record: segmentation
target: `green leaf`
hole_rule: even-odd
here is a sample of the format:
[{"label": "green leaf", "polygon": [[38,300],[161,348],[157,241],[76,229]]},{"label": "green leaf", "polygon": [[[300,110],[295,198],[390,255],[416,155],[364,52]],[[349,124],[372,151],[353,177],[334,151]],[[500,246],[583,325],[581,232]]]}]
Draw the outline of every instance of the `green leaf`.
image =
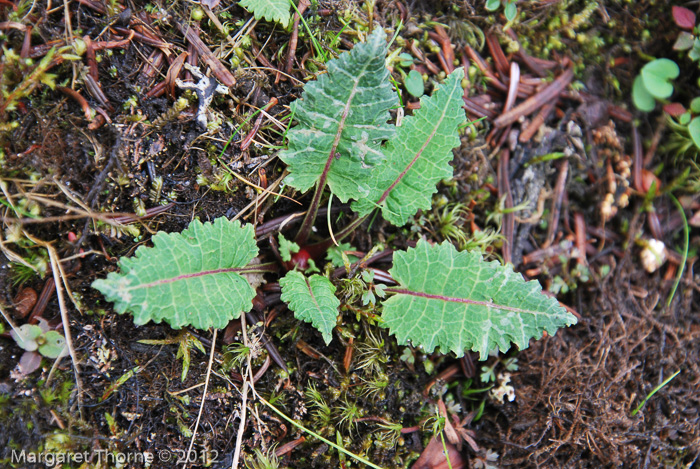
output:
[{"label": "green leaf", "polygon": [[258,253],[252,225],[241,227],[238,221],[233,222],[221,217],[210,223],[203,224],[195,219],[183,233],[158,233],[152,239],[154,248],[140,247],[133,258],[122,258],[119,263],[122,273],[111,272],[106,279],[93,282],[92,286],[104,294],[107,299],[115,303],[115,309],[118,313],[133,312],[136,325],[144,324],[151,320],[158,323],[164,320],[175,329],[190,325],[199,329],[224,328],[231,319],[238,318],[242,312],[250,309],[255,292],[246,279],[239,274],[240,268],[248,264]]},{"label": "green leaf", "polygon": [[691,101],[690,105],[690,109],[693,113],[700,114],[700,97],[696,97]]},{"label": "green leaf", "polygon": [[432,196],[437,190],[435,185],[441,180],[452,176],[452,168],[449,164],[453,156],[452,149],[460,145],[458,129],[466,120],[462,97],[464,92],[460,84],[465,74],[462,68],[457,68],[431,96],[421,98],[421,107],[411,116],[404,118],[401,126],[397,128],[397,135],[388,142],[383,150],[387,158],[373,173],[370,181],[371,191],[368,197],[352,204],[354,209],[362,215],[366,215],[379,205],[386,220],[397,226],[403,225],[420,209],[431,208]]},{"label": "green leaf", "polygon": [[656,102],[653,96],[645,88],[641,75],[639,75],[634,79],[632,94],[634,104],[640,111],[647,112],[651,112],[655,108]]},{"label": "green leaf", "polygon": [[498,9],[500,6],[500,0],[487,0],[486,3],[486,9],[490,11],[494,11]]},{"label": "green leaf", "polygon": [[267,21],[274,22],[278,22],[286,28],[288,26],[290,19],[290,5],[289,0],[241,0],[239,4],[254,14],[255,19],[258,20],[264,17]]},{"label": "green leaf", "polygon": [[417,70],[411,70],[406,77],[404,81],[404,84],[408,92],[415,97],[421,97],[424,93],[424,84],[422,76]]},{"label": "green leaf", "polygon": [[404,53],[399,54],[398,59],[399,57],[399,66],[406,68],[411,66],[414,62],[414,61],[413,57],[409,54],[404,52]]},{"label": "green leaf", "polygon": [[693,35],[685,31],[679,32],[679,34],[673,47],[674,50],[685,50],[690,49],[693,45],[694,39],[695,39]]},{"label": "green leaf", "polygon": [[480,360],[485,360],[491,350],[497,347],[502,351],[509,350],[511,341],[521,349],[528,348],[529,338],[540,338],[545,330],[552,336],[560,327],[576,324],[576,318],[559,305],[558,300],[543,295],[538,281],[527,282],[509,266],[502,266],[497,261],[485,262],[478,252],[459,252],[449,243],[432,246],[422,239],[415,248],[394,254],[394,266],[389,272],[400,286],[387,288],[386,292],[396,294],[384,302],[383,319],[400,344],[422,345],[427,352],[432,352],[438,346],[443,354],[450,350],[460,357],[469,348],[480,353]]},{"label": "green leaf", "polygon": [[44,334],[45,343],[38,347],[38,352],[45,357],[54,359],[59,357],[68,355],[68,350],[66,345],[66,341],[63,335],[56,331],[49,331]]},{"label": "green leaf", "polygon": [[688,130],[693,141],[696,147],[700,149],[700,117],[693,118],[688,126]]},{"label": "green leaf", "polygon": [[301,99],[294,102],[294,115],[299,124],[288,132],[289,148],[280,152],[280,157],[289,167],[290,175],[284,180],[287,184],[301,191],[306,191],[318,181],[327,165],[329,167],[327,181],[332,192],[343,202],[365,195],[369,192],[367,181],[373,166],[382,160],[383,156],[379,149],[382,142],[393,135],[394,127],[386,124],[390,117],[389,110],[398,103],[389,80],[389,73],[385,66],[385,57],[387,52],[386,35],[382,28],[376,28],[366,43],[357,43],[349,53],[342,54],[339,58],[328,62],[328,72],[315,81],[306,85]]},{"label": "green leaf", "polygon": [[281,299],[288,304],[296,318],[312,324],[316,329],[320,331],[327,345],[332,341],[332,331],[335,326],[340,302],[334,295],[336,288],[327,278],[320,275],[313,275],[308,278],[298,271],[290,271],[279,282],[282,289]]},{"label": "green leaf", "polygon": [[513,21],[515,18],[517,14],[517,7],[514,0],[508,2],[505,6],[504,11],[505,16],[508,21]]},{"label": "green leaf", "polygon": [[688,56],[691,60],[696,61],[700,60],[700,38],[696,37],[694,41],[693,42],[693,46],[688,53]]},{"label": "green leaf", "polygon": [[15,341],[19,347],[26,351],[33,351],[37,350],[38,346],[36,339],[42,335],[43,331],[39,326],[35,325],[26,324],[10,331],[10,335]]},{"label": "green leaf", "polygon": [[282,261],[286,262],[290,262],[293,254],[299,252],[300,248],[298,244],[292,241],[287,240],[281,233],[278,236],[279,247],[279,251]]},{"label": "green leaf", "polygon": [[646,90],[653,96],[658,99],[665,99],[671,96],[673,92],[673,86],[669,81],[678,77],[680,72],[678,65],[674,61],[663,58],[654,60],[645,65],[641,71],[641,76]]},{"label": "green leaf", "polygon": [[[331,246],[328,250],[326,254],[326,259],[333,264],[334,267],[340,267],[344,266],[344,263],[342,255],[343,251],[355,251],[356,249],[348,243],[342,243],[337,246]],[[355,262],[360,259],[353,255],[347,255],[347,258],[351,264]]]}]

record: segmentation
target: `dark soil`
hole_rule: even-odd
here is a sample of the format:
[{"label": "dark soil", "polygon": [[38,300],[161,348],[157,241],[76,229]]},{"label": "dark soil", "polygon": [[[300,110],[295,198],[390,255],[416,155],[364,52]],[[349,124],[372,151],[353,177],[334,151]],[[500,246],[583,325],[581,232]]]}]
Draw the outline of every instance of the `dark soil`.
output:
[{"label": "dark soil", "polygon": [[[695,273],[698,230],[691,226],[691,250],[677,291],[667,306],[675,275],[682,266],[682,221],[676,207],[665,194],[650,201],[633,189],[634,125],[638,127],[649,156],[644,167],[658,174],[662,189],[692,164],[692,158],[663,150],[664,126],[656,114],[631,114],[630,89],[645,55],[667,56],[677,34],[668,5],[646,2],[520,2],[515,35],[529,55],[574,64],[575,80],[534,138],[512,146],[506,134],[489,138],[492,118],[480,123],[455,152],[455,178],[441,184],[435,211],[419,214],[407,227],[396,229],[378,219],[357,231],[348,242],[364,254],[379,242],[401,249],[424,237],[479,249],[495,259],[508,255],[518,271],[538,280],[579,316],[579,324],[481,363],[473,353],[462,359],[401,346],[376,321],[377,310],[348,300],[329,347],[311,326],[296,320],[283,306],[273,277],[260,289],[255,310],[289,374],[256,341],[252,368],[263,371],[254,386],[258,394],[307,428],[382,467],[448,468],[446,461],[414,464],[434,435],[431,425],[441,403],[470,437],[450,459],[452,467],[686,467],[693,467],[700,455],[700,279]],[[202,400],[204,407],[188,467],[231,467],[240,425],[242,368],[232,363],[231,345],[241,341],[239,320],[219,333],[207,395],[203,395],[213,332],[188,330],[189,339],[201,341],[206,354],[193,347],[185,380],[177,342],[149,344],[185,336],[161,323],[136,327],[130,315],[119,315],[90,284],[115,269],[118,257],[131,255],[157,231],[181,232],[192,219],[240,218],[257,225],[304,210],[310,197],[273,184],[283,176],[284,165],[275,155],[284,133],[266,117],[247,151],[240,145],[255,123],[254,110],[278,100],[267,112],[279,121],[289,118],[289,104],[301,94],[302,84],[325,70],[303,25],[289,79],[269,66],[284,71],[291,31],[262,20],[246,32],[246,41],[237,52],[206,15],[201,23],[201,39],[237,77],[228,95],[215,95],[208,118],[214,124],[208,133],[196,122],[197,98],[176,87],[167,72],[181,52],[194,50],[176,24],[190,22],[194,3],[79,2],[63,4],[0,1],[3,106],[0,110],[0,182],[3,186],[3,249],[0,255],[0,307],[17,325],[44,319],[60,332],[62,319],[47,250],[29,239],[44,240],[55,248],[73,297],[65,300],[83,388],[78,394],[72,359],[44,360],[38,369],[24,376],[17,367],[23,352],[11,338],[6,321],[0,341],[0,467],[46,467],[51,461],[33,464],[12,459],[19,453],[90,454],[85,466],[76,460],[62,467],[116,467],[120,456],[131,457],[123,467],[145,467],[144,454],[155,459],[149,467],[171,467],[188,450]],[[459,62],[468,43],[493,63],[489,49],[480,44],[479,32],[489,33],[525,71],[525,62],[507,49],[514,38],[503,31],[503,10],[488,13],[479,2],[402,2],[376,1],[372,27],[393,28],[404,18],[400,39],[410,53],[410,40],[439,69],[437,74],[423,62],[419,71],[440,80],[439,46],[426,40],[437,24],[446,25]],[[261,467],[262,455],[278,454],[280,468],[364,466],[290,424],[249,395],[241,450],[250,467]],[[41,45],[65,37],[67,13],[75,36],[93,41],[122,41],[127,26],[167,43],[169,54],[154,71],[146,63],[159,49],[139,35],[126,47],[100,50],[93,79],[88,56],[53,64],[56,85],[78,90],[91,108],[102,109],[88,121],[76,98],[38,83],[6,110],[7,93],[17,89],[32,69],[8,52],[34,54],[33,65],[48,53]],[[317,2],[303,15],[330,55],[348,50],[370,24],[364,2]],[[517,216],[498,214],[499,155],[510,146],[510,166],[505,167]],[[667,263],[651,274],[639,259],[645,241],[659,236],[669,250]],[[235,34],[251,16],[235,2],[223,1],[213,12]],[[480,377],[489,368],[502,386],[507,372],[516,399],[498,402]],[[677,85],[677,94],[691,98],[698,94],[696,64],[673,57],[687,70]],[[684,203],[689,218],[700,209],[692,175],[671,192]],[[500,116],[505,94],[478,77],[465,96],[489,96]],[[444,205],[463,204],[456,225],[469,243],[445,229]],[[266,186],[302,203],[268,197],[228,173],[225,165],[256,186]],[[105,214],[124,217],[134,231],[113,231],[104,221]],[[651,397],[636,415],[631,414],[652,390],[680,369],[680,374]],[[559,152],[566,157],[527,166],[533,158]],[[32,291],[46,300],[24,307],[21,300]],[[176,95],[149,96],[164,81]],[[340,226],[349,218],[347,207],[333,208]],[[610,191],[614,214],[605,216],[602,207]],[[266,235],[259,239],[264,256],[273,257]],[[488,229],[506,236],[477,241]],[[173,110],[177,97],[189,98],[183,109]],[[576,249],[582,232],[587,260]],[[249,327],[250,339],[259,340],[260,328]],[[90,91],[91,80],[98,83],[104,95]],[[561,21],[572,21],[575,40]],[[388,270],[390,257],[374,265]],[[292,237],[296,221],[283,228]]]}]

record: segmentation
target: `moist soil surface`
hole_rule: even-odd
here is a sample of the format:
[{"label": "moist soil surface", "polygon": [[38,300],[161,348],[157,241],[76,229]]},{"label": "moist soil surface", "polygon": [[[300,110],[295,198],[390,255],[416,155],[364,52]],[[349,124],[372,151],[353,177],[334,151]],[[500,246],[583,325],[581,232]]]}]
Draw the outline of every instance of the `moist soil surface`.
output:
[{"label": "moist soil surface", "polygon": [[[651,57],[670,57],[682,68],[672,100],[687,103],[699,93],[697,64],[671,48],[681,30],[665,2],[578,1],[518,2],[515,21],[506,20],[507,2],[490,12],[480,2],[302,1],[286,27],[262,17],[257,20],[237,2],[104,2],[81,0],[68,3],[0,1],[1,80],[0,143],[3,223],[0,280],[3,333],[0,337],[0,467],[230,467],[240,451],[240,468],[365,467],[317,437],[321,436],[380,467],[693,467],[700,455],[700,327],[697,261],[700,173],[693,143],[681,150],[667,143],[682,137],[660,109],[642,114],[631,105],[632,82]],[[360,301],[358,274],[348,279],[343,268],[333,277],[343,301],[330,345],[309,324],[297,320],[280,300],[279,275],[267,274],[245,319],[245,339],[238,319],[217,333],[150,323],[136,327],[131,314],[119,314],[91,284],[118,269],[118,258],[131,255],[157,232],[181,232],[195,217],[205,222],[225,217],[255,224],[263,262],[276,262],[278,233],[293,239],[312,196],[284,187],[285,165],[277,156],[291,123],[290,103],[301,96],[303,85],[324,73],[327,61],[350,49],[374,28],[385,28],[392,42],[388,64],[404,105],[391,116],[410,115],[421,103],[407,91],[408,72],[417,69],[428,94],[457,66],[466,65],[465,108],[472,124],[461,130],[461,146],[454,150],[453,178],[440,182],[432,210],[421,212],[399,229],[375,217],[346,239],[348,254],[361,258],[378,245],[403,250],[423,238],[481,252],[490,259],[507,262],[569,308],[579,323],[534,341],[524,350],[495,351],[484,362],[473,352],[460,358],[399,344],[380,323],[381,308]],[[55,360],[19,348],[8,324],[41,324],[62,334],[68,323],[75,355]],[[334,200],[330,208],[333,227],[350,223],[353,211]],[[506,125],[494,123],[504,114],[510,86],[515,97],[516,118]],[[378,255],[359,266],[388,271],[392,256]],[[312,241],[329,236],[324,207]],[[546,99],[538,92],[559,79],[567,85]],[[227,84],[225,94],[181,84]],[[243,383],[249,365],[255,378],[254,393]],[[515,63],[521,72],[520,84],[509,86]],[[299,429],[264,403],[262,399],[305,428]],[[664,254],[647,252],[658,240],[664,244]],[[531,100],[534,109],[523,113],[518,105]],[[327,259],[316,261],[323,273]]]}]

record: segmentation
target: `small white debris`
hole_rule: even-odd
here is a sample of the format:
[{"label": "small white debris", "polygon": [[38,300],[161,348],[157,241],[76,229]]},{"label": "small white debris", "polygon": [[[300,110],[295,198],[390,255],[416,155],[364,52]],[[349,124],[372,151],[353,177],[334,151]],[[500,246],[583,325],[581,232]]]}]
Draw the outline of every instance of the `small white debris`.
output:
[{"label": "small white debris", "polygon": [[643,266],[648,273],[652,273],[659,269],[663,265],[667,258],[665,245],[661,240],[651,239],[646,244],[640,255],[641,261]]},{"label": "small white debris", "polygon": [[506,373],[499,373],[497,377],[498,378],[499,386],[491,389],[489,392],[491,398],[501,404],[505,403],[504,402],[504,398],[507,397],[509,402],[513,402],[515,399],[515,394],[513,386],[509,385],[511,377],[510,373],[504,372]]}]

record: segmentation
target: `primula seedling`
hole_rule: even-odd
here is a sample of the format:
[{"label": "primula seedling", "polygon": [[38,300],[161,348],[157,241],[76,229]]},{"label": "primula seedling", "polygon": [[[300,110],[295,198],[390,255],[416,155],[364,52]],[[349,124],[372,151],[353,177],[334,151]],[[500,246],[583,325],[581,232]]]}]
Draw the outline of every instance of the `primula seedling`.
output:
[{"label": "primula seedling", "polygon": [[404,80],[404,84],[408,92],[415,97],[421,97],[424,93],[424,84],[422,76],[417,70],[411,70],[405,78]]},{"label": "primula seedling", "polygon": [[633,100],[637,108],[642,111],[649,112],[653,110],[657,99],[661,100],[669,98],[672,94],[674,89],[671,81],[679,76],[680,72],[678,65],[671,60],[663,58],[654,60],[643,67],[640,73],[635,79],[633,85]]},{"label": "primula seedling", "polygon": [[504,7],[504,15],[508,21],[513,21],[517,15],[517,11],[516,0],[487,0],[486,5],[486,9],[490,11],[494,11],[498,10],[502,3]]},{"label": "primula seedling", "polygon": [[45,357],[54,359],[68,354],[65,339],[59,332],[49,330],[46,321],[42,321],[39,325],[34,325],[26,324],[10,331],[10,335],[14,339],[18,346],[28,352],[37,352]]}]

